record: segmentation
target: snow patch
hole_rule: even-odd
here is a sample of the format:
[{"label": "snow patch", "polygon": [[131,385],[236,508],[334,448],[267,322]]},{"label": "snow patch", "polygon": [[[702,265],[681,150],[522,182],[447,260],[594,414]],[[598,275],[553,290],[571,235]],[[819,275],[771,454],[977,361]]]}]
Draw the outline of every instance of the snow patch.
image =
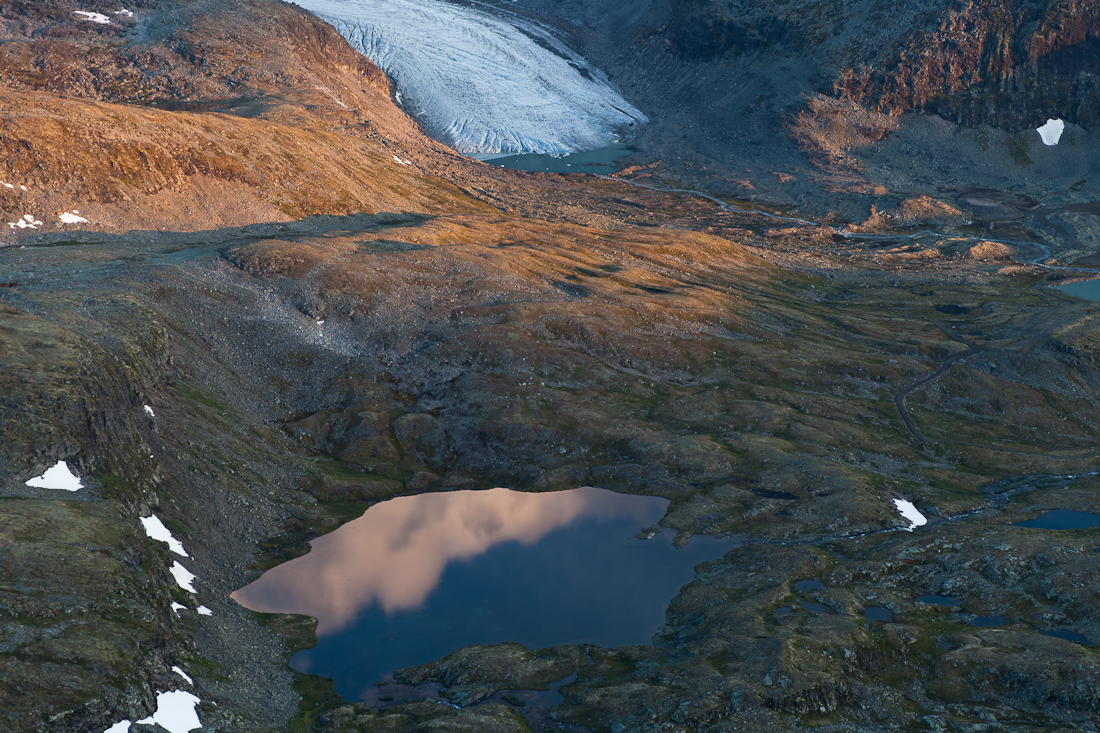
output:
[{"label": "snow patch", "polygon": [[158,691],[157,698],[157,708],[154,715],[136,722],[140,725],[150,725],[157,724],[171,733],[186,733],[202,726],[195,709],[201,699],[187,691],[175,691],[163,693]]},{"label": "snow patch", "polygon": [[394,160],[400,164],[404,166],[411,165],[411,161],[403,160],[399,157],[391,154]]},{"label": "snow patch", "polygon": [[175,672],[192,685],[194,684],[193,679],[178,666],[173,666],[171,670]]},{"label": "snow patch", "polygon": [[175,553],[184,557],[189,557],[182,544],[174,538],[170,531],[162,522],[159,518],[154,515],[147,517],[139,518],[147,535],[152,539],[163,542],[167,544],[171,552]]},{"label": "snow patch", "polygon": [[170,571],[179,586],[186,591],[193,593],[197,593],[191,582],[197,577],[177,561],[174,561]]},{"label": "snow patch", "polygon": [[42,475],[28,480],[25,484],[33,487],[59,490],[76,491],[84,487],[80,478],[73,474],[65,461],[60,461]]},{"label": "snow patch", "polygon": [[13,229],[17,227],[23,229],[27,228],[36,229],[44,224],[42,221],[36,219],[33,215],[26,214],[16,222],[9,222],[9,227]]},{"label": "snow patch", "polygon": [[0,182],[5,187],[10,189],[14,189],[15,188],[14,184],[4,182]]},{"label": "snow patch", "polygon": [[548,27],[517,16],[501,17],[487,11],[439,0],[301,0],[300,5],[332,24],[355,47],[377,64],[396,84],[395,100],[418,118],[429,134],[463,153],[487,158],[522,153],[568,153],[607,147],[620,131],[648,120],[613,88],[606,76],[560,40]]},{"label": "snow patch", "polygon": [[1041,138],[1043,143],[1048,146],[1053,146],[1057,145],[1065,127],[1065,123],[1059,119],[1048,119],[1044,125],[1036,129]]},{"label": "snow patch", "polygon": [[133,17],[134,13],[126,8],[123,8],[113,13],[116,15],[121,15],[125,17]]},{"label": "snow patch", "polygon": [[79,215],[79,211],[75,210],[72,212],[63,212],[59,217],[62,224],[91,223],[87,219]]},{"label": "snow patch", "polygon": [[174,613],[179,616],[179,610],[185,610],[187,607],[177,602],[173,601],[171,604],[171,608]]},{"label": "snow patch", "polygon": [[205,616],[212,616],[213,612],[207,607],[203,605],[200,605],[197,610],[197,614]]},{"label": "snow patch", "polygon": [[74,14],[80,16],[88,21],[100,24],[110,24],[110,19],[105,15],[96,12],[84,11],[74,11]]},{"label": "snow patch", "polygon": [[153,408],[152,407],[148,405],[144,405],[143,408],[146,413],[151,417],[155,417],[155,413]]},{"label": "snow patch", "polygon": [[893,501],[896,507],[905,519],[909,520],[910,524],[906,531],[912,531],[916,527],[927,524],[927,520],[911,502],[901,499],[894,499]]}]

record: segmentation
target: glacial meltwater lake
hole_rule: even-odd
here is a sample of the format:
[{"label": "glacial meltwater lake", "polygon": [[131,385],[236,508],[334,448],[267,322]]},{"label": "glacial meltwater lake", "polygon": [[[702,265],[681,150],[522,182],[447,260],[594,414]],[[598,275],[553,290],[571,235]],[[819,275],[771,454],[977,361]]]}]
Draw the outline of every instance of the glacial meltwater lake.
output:
[{"label": "glacial meltwater lake", "polygon": [[446,492],[396,498],[370,507],[363,516],[312,542],[310,553],[272,569],[231,597],[246,607],[260,612],[305,614],[318,618],[318,646],[295,654],[290,663],[297,670],[334,678],[338,692],[350,700],[363,699],[383,676],[398,669],[433,661],[467,645],[516,641],[532,649],[578,643],[612,646],[648,644],[665,619],[667,604],[694,576],[695,564],[720,557],[740,543],[696,536],[678,550],[672,544],[674,532],[665,531],[643,540],[636,535],[662,518],[669,503],[666,499],[627,495],[586,487],[562,492],[526,493],[502,489]]},{"label": "glacial meltwater lake", "polygon": [[588,173],[604,175],[614,172],[619,168],[615,161],[633,152],[625,144],[617,143],[606,147],[589,151],[558,155],[544,154],[522,154],[486,159],[485,162],[498,167],[531,172],[562,173]]},{"label": "glacial meltwater lake", "polygon": [[1091,301],[1100,301],[1100,279],[1093,279],[1074,282],[1064,285],[1058,287],[1067,294]]}]

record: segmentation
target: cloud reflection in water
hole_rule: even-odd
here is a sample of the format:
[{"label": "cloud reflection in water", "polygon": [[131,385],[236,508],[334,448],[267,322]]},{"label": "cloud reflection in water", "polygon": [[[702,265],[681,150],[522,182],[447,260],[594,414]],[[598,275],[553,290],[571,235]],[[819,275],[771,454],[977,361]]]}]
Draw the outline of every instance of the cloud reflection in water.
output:
[{"label": "cloud reflection in water", "polygon": [[553,530],[566,527],[578,520],[636,519],[641,526],[654,520],[648,503],[623,502],[618,494],[586,486],[576,490],[536,494],[517,492],[501,488],[485,491],[462,491],[395,498],[372,507],[361,517],[314,541],[308,554],[267,571],[260,579],[232,594],[232,598],[248,608],[259,612],[304,614],[318,618],[318,635],[332,634],[351,623],[360,611],[377,603],[386,613],[419,608],[438,584],[447,564],[453,561],[470,559],[501,543],[514,540],[527,546],[536,543]]}]

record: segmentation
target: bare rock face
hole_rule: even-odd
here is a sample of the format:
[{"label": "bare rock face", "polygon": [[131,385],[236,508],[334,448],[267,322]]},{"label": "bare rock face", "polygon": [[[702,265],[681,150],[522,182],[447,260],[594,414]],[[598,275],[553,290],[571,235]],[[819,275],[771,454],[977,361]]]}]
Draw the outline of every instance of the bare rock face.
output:
[{"label": "bare rock face", "polygon": [[[846,219],[865,215],[874,199],[895,191],[969,186],[1021,190],[1037,195],[1053,173],[1061,190],[1095,177],[1055,151],[1077,145],[1090,151],[1081,159],[1094,159],[1094,130],[1100,114],[1100,11],[1091,1],[997,0],[888,3],[871,0],[796,0],[778,4],[741,0],[667,0],[584,3],[518,0],[517,5],[554,17],[583,41],[583,50],[651,120],[638,142],[638,163],[652,167],[655,179],[688,181],[722,195],[841,213]],[[1034,131],[1051,118],[1063,120],[1067,131],[1059,148],[1045,148]],[[921,172],[919,185],[903,173],[907,168]],[[1096,198],[1089,183],[1083,197]]]},{"label": "bare rock face", "polygon": [[1100,7],[1086,0],[1047,2],[1032,0],[985,0],[977,2],[950,3],[915,27],[909,36],[888,55],[879,49],[878,58],[861,60],[843,72],[837,87],[849,97],[895,113],[917,110],[933,112],[972,128],[984,123],[1013,130],[1037,126],[1054,116],[1090,129],[1100,122],[1100,72],[1096,60],[1100,45]]},{"label": "bare rock face", "polygon": [[760,53],[800,55],[847,97],[894,114],[915,110],[933,112],[971,127],[984,123],[1011,129],[1033,127],[1055,116],[1091,129],[1100,117],[1096,56],[1100,43],[1100,8],[1086,0],[988,0],[887,5],[869,2],[836,3],[807,0],[775,6],[741,0],[669,0],[667,22],[654,30],[670,51],[681,58],[702,62]]}]

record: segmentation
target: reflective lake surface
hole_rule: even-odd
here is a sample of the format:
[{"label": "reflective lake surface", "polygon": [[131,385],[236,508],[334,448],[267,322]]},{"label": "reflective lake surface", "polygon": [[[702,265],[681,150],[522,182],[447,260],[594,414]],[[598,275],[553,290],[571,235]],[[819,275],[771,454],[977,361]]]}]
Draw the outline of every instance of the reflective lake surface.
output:
[{"label": "reflective lake surface", "polygon": [[863,610],[865,610],[865,617],[868,627],[873,622],[877,621],[882,622],[893,622],[893,613],[890,609],[883,607],[868,607]]},{"label": "reflective lake surface", "polygon": [[1083,529],[1100,526],[1100,514],[1061,509],[1049,511],[1034,519],[1016,523],[1016,526],[1035,528],[1060,530]]},{"label": "reflective lake surface", "polygon": [[1069,630],[1051,630],[1053,631],[1040,630],[1041,634],[1058,638],[1091,647],[1093,645],[1089,639],[1083,635]]},{"label": "reflective lake surface", "polygon": [[693,579],[695,564],[719,557],[739,543],[695,536],[680,550],[672,547],[673,533],[665,531],[645,541],[634,536],[662,518],[669,502],[665,499],[623,495],[591,487],[567,491],[535,494],[505,490],[461,491],[397,498],[371,507],[363,516],[312,542],[310,553],[272,569],[231,597],[246,607],[261,612],[306,614],[318,618],[318,646],[295,655],[290,662],[295,669],[335,678],[337,691],[350,699],[362,699],[385,674],[401,668],[436,660],[466,645],[515,641],[533,649],[572,643],[591,643],[602,646],[647,644],[664,621],[665,608],[681,587]]},{"label": "reflective lake surface", "polygon": [[1066,293],[1083,299],[1095,301],[1100,301],[1100,279],[1095,279],[1070,283],[1059,287]]},{"label": "reflective lake surface", "polygon": [[601,175],[612,173],[620,168],[614,161],[633,152],[620,142],[607,147],[595,150],[561,155],[537,154],[522,154],[489,159],[484,161],[497,167],[534,172],[563,173],[591,173]]}]

